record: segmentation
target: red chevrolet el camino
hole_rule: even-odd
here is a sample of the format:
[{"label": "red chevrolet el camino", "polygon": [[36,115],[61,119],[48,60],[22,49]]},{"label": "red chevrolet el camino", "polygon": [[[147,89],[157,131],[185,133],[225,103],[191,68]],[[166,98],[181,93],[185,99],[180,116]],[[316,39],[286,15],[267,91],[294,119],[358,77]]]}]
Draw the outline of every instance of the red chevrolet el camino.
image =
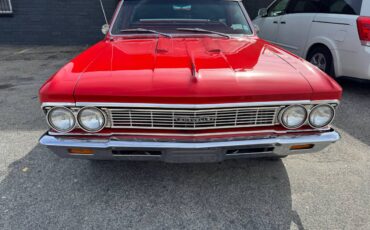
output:
[{"label": "red chevrolet el camino", "polygon": [[292,154],[316,152],[339,140],[341,136],[330,127],[342,93],[341,87],[327,75],[304,60],[258,38],[245,9],[240,0],[128,0],[120,2],[104,40],[91,47],[68,63],[48,80],[40,90],[40,98],[50,130],[40,138],[40,142],[62,157],[98,160],[149,160],[169,162],[216,162],[229,159],[255,157],[281,158]]}]

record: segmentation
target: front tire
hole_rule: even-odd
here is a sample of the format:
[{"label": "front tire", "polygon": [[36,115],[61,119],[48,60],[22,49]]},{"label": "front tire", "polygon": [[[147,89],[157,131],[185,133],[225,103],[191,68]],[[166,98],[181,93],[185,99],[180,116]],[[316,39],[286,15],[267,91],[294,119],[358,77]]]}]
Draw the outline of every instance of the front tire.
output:
[{"label": "front tire", "polygon": [[307,60],[312,64],[316,66],[323,71],[329,75],[333,77],[335,77],[335,75],[333,59],[332,55],[329,49],[323,46],[318,46],[310,51],[307,57]]}]

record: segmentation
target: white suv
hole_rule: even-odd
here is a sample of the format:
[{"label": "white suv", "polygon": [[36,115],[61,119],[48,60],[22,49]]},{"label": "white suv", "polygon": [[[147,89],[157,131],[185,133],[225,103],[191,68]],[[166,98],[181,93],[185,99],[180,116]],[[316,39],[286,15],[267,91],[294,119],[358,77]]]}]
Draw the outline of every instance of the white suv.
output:
[{"label": "white suv", "polygon": [[306,59],[332,76],[346,76],[370,80],[370,0],[276,0],[266,9],[259,9],[259,16],[253,21],[260,29],[259,36],[264,39],[298,55]]}]

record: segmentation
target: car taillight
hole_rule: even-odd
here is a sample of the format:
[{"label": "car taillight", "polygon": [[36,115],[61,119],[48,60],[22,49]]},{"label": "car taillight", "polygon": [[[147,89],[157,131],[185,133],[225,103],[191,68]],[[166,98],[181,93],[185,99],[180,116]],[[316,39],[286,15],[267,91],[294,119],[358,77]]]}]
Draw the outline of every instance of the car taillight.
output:
[{"label": "car taillight", "polygon": [[359,35],[361,42],[363,45],[370,46],[370,17],[360,17],[357,19],[357,23]]}]

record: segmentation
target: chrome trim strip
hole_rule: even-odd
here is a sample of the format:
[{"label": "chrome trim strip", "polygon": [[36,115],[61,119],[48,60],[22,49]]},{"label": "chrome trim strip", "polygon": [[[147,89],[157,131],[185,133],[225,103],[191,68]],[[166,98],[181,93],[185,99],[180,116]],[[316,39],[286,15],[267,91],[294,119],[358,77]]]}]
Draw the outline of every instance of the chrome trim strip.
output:
[{"label": "chrome trim strip", "polygon": [[314,20],[311,22],[318,23],[328,24],[341,25],[345,25],[348,26],[352,24],[347,23],[333,22],[328,21]]},{"label": "chrome trim strip", "polygon": [[288,101],[286,102],[260,102],[240,103],[236,103],[214,104],[158,104],[136,103],[99,103],[81,102],[77,102],[75,106],[90,106],[113,107],[118,107],[139,108],[157,108],[180,109],[202,109],[223,108],[236,107],[263,106],[280,105],[296,103],[297,104],[305,103],[309,103],[309,101]]},{"label": "chrome trim strip", "polygon": [[42,109],[46,107],[62,107],[73,106],[77,105],[75,103],[59,102],[45,102],[41,104],[41,107]]},{"label": "chrome trim strip", "polygon": [[77,102],[75,106],[87,106],[110,107],[117,107],[140,108],[164,108],[175,109],[207,109],[218,108],[241,107],[250,107],[273,106],[290,105],[301,104],[299,105],[314,104],[328,104],[332,103],[339,104],[339,100],[330,100],[328,101],[326,100],[320,101],[300,100],[298,101],[284,101],[262,102],[256,102],[234,103],[212,104],[168,104],[134,103],[105,103],[83,102]]},{"label": "chrome trim strip", "polygon": [[171,130],[190,131],[196,131],[209,130],[226,129],[245,128],[251,128],[266,127],[271,126],[269,127],[276,125],[271,123],[272,124],[258,125],[248,125],[228,126],[221,126],[213,127],[215,126],[199,127],[192,128],[174,127],[170,127],[166,126],[162,127],[153,127],[149,126],[145,127],[137,126],[113,126],[112,124],[111,128],[116,129],[133,129],[152,130],[156,130],[154,129],[163,130]]},{"label": "chrome trim strip", "polygon": [[338,100],[313,100],[312,102],[311,100],[311,104],[315,105],[318,104],[335,104],[340,105],[340,101]]},{"label": "chrome trim strip", "polygon": [[312,129],[292,130],[281,131],[275,130],[267,130],[245,131],[222,132],[212,133],[189,134],[164,133],[146,133],[128,132],[120,133],[114,132],[105,134],[97,133],[66,133],[68,134],[62,133],[53,132],[49,131],[48,133],[49,135],[58,136],[95,136],[99,137],[118,136],[160,136],[183,137],[201,137],[214,136],[231,135],[254,134],[272,133],[277,134],[291,134],[303,132],[303,133],[308,132],[323,132],[328,131],[332,128],[328,127],[326,128],[317,129],[313,130]]},{"label": "chrome trim strip", "polygon": [[[172,112],[174,108],[176,109],[176,112],[191,112],[194,110],[184,109],[179,109],[176,107],[172,107],[171,109],[164,109],[156,107],[154,108],[149,110],[145,108],[143,109],[140,108],[136,109],[136,108],[133,110],[138,111],[144,111],[163,112]],[[224,111],[231,111],[235,110],[235,107],[226,108],[222,108],[218,107],[217,109],[215,108],[205,109],[207,108],[201,109],[195,109],[196,112],[205,112]],[[245,108],[247,110],[253,110],[257,108],[263,107],[263,109],[268,109],[272,110],[281,107],[280,105],[278,106],[249,106],[247,107],[243,106],[240,108],[243,109]],[[125,107],[121,107],[119,108],[111,108],[110,111],[118,111],[131,109],[134,107],[128,107],[128,109]],[[106,106],[96,106],[99,107],[108,107]],[[153,108],[152,107],[148,107],[151,108]]]},{"label": "chrome trim strip", "polygon": [[303,105],[310,104],[340,104],[339,100],[317,100],[313,101],[307,100],[298,100],[296,101],[283,101],[261,102],[253,102],[233,103],[211,104],[170,104],[148,103],[114,103],[88,102],[66,103],[62,103],[48,102],[42,103],[41,107],[64,106],[74,106],[83,107],[87,106],[92,107],[117,107],[140,108],[158,108],[181,109],[207,109],[218,108],[241,107],[266,106],[273,106],[303,104]]}]

